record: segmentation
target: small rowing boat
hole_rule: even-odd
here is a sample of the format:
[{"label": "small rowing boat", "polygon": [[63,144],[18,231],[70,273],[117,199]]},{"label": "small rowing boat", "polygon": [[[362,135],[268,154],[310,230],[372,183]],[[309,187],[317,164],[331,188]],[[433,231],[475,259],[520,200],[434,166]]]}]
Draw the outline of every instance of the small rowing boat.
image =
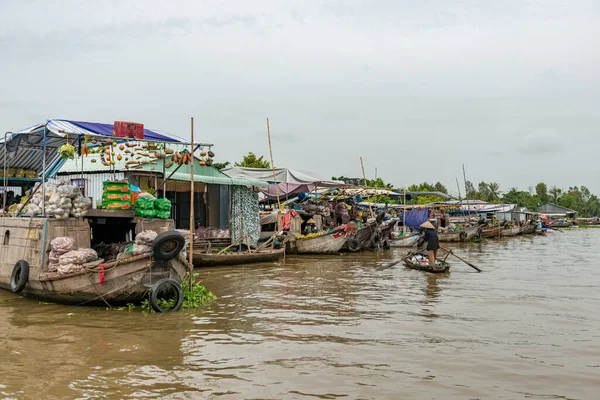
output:
[{"label": "small rowing boat", "polygon": [[429,264],[428,258],[422,254],[416,253],[409,253],[403,260],[406,267],[412,269],[433,273],[445,273],[449,272],[450,266],[446,261],[442,260],[436,260],[436,265],[432,268]]}]

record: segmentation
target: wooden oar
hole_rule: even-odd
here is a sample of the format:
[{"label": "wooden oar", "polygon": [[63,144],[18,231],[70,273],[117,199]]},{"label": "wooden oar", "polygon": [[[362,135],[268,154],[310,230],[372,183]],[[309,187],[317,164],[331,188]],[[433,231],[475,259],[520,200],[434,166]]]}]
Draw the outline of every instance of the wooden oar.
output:
[{"label": "wooden oar", "polygon": [[409,253],[408,255],[403,258],[394,261],[386,265],[380,267],[375,270],[380,271],[385,270],[394,266],[402,261],[403,261],[410,258],[414,254]]},{"label": "wooden oar", "polygon": [[452,250],[440,246],[440,248],[451,254],[458,259],[462,261],[466,264],[473,268],[479,272],[482,272],[482,270],[476,266],[460,257],[454,253],[453,252]]}]

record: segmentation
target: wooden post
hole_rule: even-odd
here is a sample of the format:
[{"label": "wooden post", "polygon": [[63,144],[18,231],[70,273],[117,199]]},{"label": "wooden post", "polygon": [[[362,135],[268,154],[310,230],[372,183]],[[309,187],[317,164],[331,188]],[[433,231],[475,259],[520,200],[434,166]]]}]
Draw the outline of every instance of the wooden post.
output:
[{"label": "wooden post", "polygon": [[278,185],[276,177],[275,168],[273,158],[272,147],[271,142],[270,125],[268,117],[266,120],[267,124],[268,140],[270,154],[270,158],[271,166],[273,174],[276,191],[276,195],[278,207],[277,218],[277,231],[282,230],[281,221],[281,207],[279,195]]},{"label": "wooden post", "polygon": [[[367,191],[368,186],[367,183],[362,156],[361,155],[360,159],[364,182],[365,187],[365,191]],[[372,218],[374,216],[373,211],[370,204],[370,200],[368,201],[369,205],[369,210]],[[368,196],[368,193],[367,194]]]},{"label": "wooden post", "polygon": [[195,118],[191,117],[191,145],[190,147],[192,159],[190,169],[190,227],[189,242],[190,240],[189,249],[189,263],[192,267],[190,268],[189,277],[189,286],[190,290],[192,289],[193,279],[193,243],[195,227],[194,204],[195,191],[194,184],[194,166],[195,160],[193,156],[194,154],[194,119]]}]

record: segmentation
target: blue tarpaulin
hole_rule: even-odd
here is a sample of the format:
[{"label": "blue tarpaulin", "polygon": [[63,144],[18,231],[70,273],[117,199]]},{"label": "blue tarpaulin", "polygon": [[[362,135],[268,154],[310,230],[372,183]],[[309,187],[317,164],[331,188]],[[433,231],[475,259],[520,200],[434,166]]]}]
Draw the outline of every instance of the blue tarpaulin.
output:
[{"label": "blue tarpaulin", "polygon": [[419,228],[421,224],[428,220],[429,212],[427,208],[422,210],[410,210],[406,212],[405,221],[406,226],[413,228]]}]

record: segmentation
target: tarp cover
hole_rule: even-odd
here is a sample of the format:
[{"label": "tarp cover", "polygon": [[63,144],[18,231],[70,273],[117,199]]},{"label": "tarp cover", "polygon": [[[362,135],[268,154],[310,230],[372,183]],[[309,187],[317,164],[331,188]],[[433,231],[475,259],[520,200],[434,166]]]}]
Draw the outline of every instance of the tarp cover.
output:
[{"label": "tarp cover", "polygon": [[280,199],[284,199],[294,197],[303,192],[308,193],[313,191],[316,185],[298,184],[279,183],[278,185],[270,184],[268,187],[260,188],[260,190],[266,198],[271,199],[276,199],[278,194]]},{"label": "tarp cover", "polygon": [[[406,212],[405,221],[405,225],[412,228],[418,228],[423,223],[428,220],[429,210],[425,209],[421,210],[410,210]],[[402,218],[399,219],[402,220]]]},{"label": "tarp cover", "polygon": [[318,186],[337,187],[346,185],[343,181],[335,181],[322,178],[312,173],[285,168],[275,168],[275,180],[274,178],[272,169],[237,167],[233,167],[222,170],[225,174],[231,177],[245,179],[252,179],[266,181],[272,183],[284,183],[301,185],[318,184]]}]

